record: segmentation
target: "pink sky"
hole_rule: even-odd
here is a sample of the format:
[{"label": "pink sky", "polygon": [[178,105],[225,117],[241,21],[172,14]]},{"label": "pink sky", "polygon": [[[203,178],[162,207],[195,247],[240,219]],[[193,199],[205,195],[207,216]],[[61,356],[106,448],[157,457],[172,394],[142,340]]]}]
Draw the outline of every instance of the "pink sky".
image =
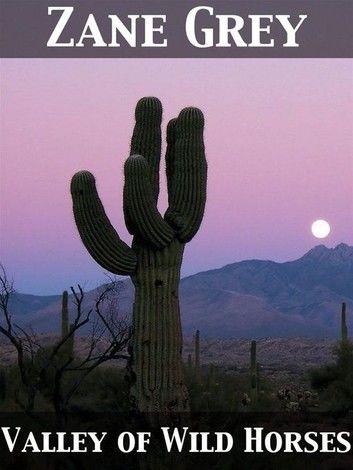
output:
[{"label": "pink sky", "polygon": [[[18,291],[38,294],[57,293],[78,281],[92,288],[104,278],[103,270],[93,261],[80,242],[72,217],[69,183],[74,171],[87,168],[95,174],[99,192],[112,222],[126,242],[130,239],[124,226],[122,209],[123,163],[128,154],[135,102],[143,95],[156,95],[162,100],[164,107],[164,124],[184,106],[193,105],[203,109],[206,120],[205,138],[209,170],[208,199],[204,221],[199,233],[187,247],[183,267],[184,275],[249,258],[270,259],[284,261],[296,258],[320,242],[310,234],[310,224],[316,218],[326,218],[332,226],[332,233],[323,243],[330,247],[342,242],[353,244],[353,73],[351,60],[288,59],[140,60],[107,59],[83,60],[12,60],[2,60],[1,71],[1,260],[16,282]],[[159,207],[166,209],[164,196]]]}]

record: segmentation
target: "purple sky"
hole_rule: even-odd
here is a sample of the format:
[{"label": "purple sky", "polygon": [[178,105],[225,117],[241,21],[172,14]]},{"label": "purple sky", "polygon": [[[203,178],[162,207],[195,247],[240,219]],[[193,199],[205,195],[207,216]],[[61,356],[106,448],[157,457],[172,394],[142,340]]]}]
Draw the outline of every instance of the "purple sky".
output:
[{"label": "purple sky", "polygon": [[[199,233],[187,247],[184,259],[183,274],[190,274],[247,258],[258,258],[282,261],[296,258],[320,242],[311,235],[310,226],[313,219],[324,218],[331,224],[332,233],[322,242],[331,247],[340,242],[353,244],[353,73],[351,60],[268,59],[164,60],[83,60],[10,60],[1,61],[1,260],[14,279],[19,291],[38,294],[57,293],[77,282],[93,287],[104,278],[103,270],[93,261],[80,242],[72,217],[69,183],[73,172],[87,168],[95,174],[99,191],[107,212],[122,238],[129,242],[122,215],[123,161],[127,157],[136,100],[145,95],[157,95],[164,104],[164,124],[184,106],[194,105],[203,109],[206,119],[206,146],[209,169],[208,199],[204,221]],[[159,207],[166,209],[166,199],[162,196]]]}]

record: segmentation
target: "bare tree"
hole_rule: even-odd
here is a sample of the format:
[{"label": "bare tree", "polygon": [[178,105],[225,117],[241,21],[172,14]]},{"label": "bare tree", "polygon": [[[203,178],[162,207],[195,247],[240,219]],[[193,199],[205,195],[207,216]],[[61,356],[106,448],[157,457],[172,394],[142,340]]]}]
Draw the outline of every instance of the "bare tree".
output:
[{"label": "bare tree", "polygon": [[9,303],[10,299],[15,293],[13,281],[8,278],[5,270],[2,264],[0,264],[0,308],[2,316],[2,324],[0,324],[0,333],[4,335],[11,343],[15,348],[17,356],[17,363],[22,383],[26,392],[26,403],[22,404],[22,407],[29,412],[33,410],[36,393],[36,388],[33,381],[31,363],[26,360],[29,355],[33,360],[35,339],[30,335],[22,331],[22,329],[15,324],[13,324],[12,316],[9,310]]},{"label": "bare tree", "polygon": [[[9,302],[14,293],[13,281],[8,279],[4,267],[0,264],[0,333],[4,335],[16,349],[17,362],[21,381],[25,394],[24,401],[20,396],[20,392],[16,393],[16,401],[22,409],[29,413],[33,411],[37,394],[45,390],[48,398],[52,403],[57,416],[63,416],[69,405],[71,399],[86,377],[96,368],[107,361],[119,359],[128,359],[126,351],[131,335],[131,328],[129,322],[118,313],[118,297],[122,287],[121,282],[112,279],[100,288],[94,301],[94,306],[88,308],[85,302],[85,293],[80,285],[75,289],[71,287],[75,311],[73,321],[67,334],[62,337],[49,347],[42,344],[38,337],[32,330],[28,331],[13,322],[13,318],[10,311]],[[68,353],[74,337],[89,323],[89,332],[82,347],[73,354]]]},{"label": "bare tree", "polygon": [[[56,369],[54,382],[53,401],[57,413],[62,413],[68,406],[71,399],[86,377],[95,369],[102,364],[112,360],[116,360],[120,359],[127,360],[129,357],[126,352],[128,344],[131,338],[131,327],[129,322],[126,317],[118,316],[118,296],[121,290],[121,283],[114,280],[99,289],[94,302],[94,309],[89,311],[89,315],[93,314],[90,331],[86,342],[81,349],[77,351],[77,356],[70,357],[58,367]],[[75,322],[83,308],[84,296],[82,288],[78,285],[78,293],[71,287],[77,314]],[[64,378],[69,375],[73,376],[74,380],[64,386]],[[74,333],[77,329],[74,323],[70,331]]]}]

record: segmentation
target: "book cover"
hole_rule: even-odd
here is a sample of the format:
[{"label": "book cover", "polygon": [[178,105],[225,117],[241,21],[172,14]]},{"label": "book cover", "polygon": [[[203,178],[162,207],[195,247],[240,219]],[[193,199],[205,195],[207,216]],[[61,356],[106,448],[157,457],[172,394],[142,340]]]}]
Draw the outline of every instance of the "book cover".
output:
[{"label": "book cover", "polygon": [[181,1],[71,0],[0,0],[1,101],[0,114],[0,224],[0,430],[1,468],[56,469],[190,469],[200,464],[206,469],[353,468],[353,420],[353,103],[352,34],[353,5],[350,0]]}]

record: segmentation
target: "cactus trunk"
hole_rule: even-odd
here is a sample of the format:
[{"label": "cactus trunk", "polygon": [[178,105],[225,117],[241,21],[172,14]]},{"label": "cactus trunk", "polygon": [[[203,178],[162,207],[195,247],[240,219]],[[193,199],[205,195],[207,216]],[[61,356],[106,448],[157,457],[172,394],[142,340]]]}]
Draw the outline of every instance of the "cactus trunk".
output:
[{"label": "cactus trunk", "polygon": [[152,250],[147,246],[141,246],[133,245],[138,259],[138,267],[136,273],[132,278],[135,288],[135,300],[133,314],[133,336],[131,368],[133,372],[132,398],[137,400],[139,408],[145,411],[158,411],[162,410],[185,411],[187,407],[187,394],[183,382],[182,361],[181,357],[182,349],[182,337],[178,291],[180,275],[180,268],[184,246],[176,240],[163,250],[159,251]]}]

